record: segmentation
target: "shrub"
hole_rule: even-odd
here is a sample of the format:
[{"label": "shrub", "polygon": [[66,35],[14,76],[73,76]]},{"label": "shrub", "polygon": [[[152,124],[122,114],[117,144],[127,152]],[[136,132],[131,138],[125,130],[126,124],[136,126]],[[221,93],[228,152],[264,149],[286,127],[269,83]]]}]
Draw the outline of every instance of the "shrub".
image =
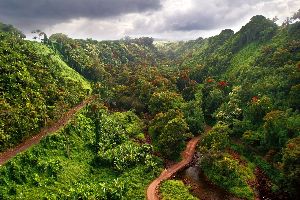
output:
[{"label": "shrub", "polygon": [[216,111],[214,114],[214,115],[218,121],[221,121],[228,124],[232,124],[233,120],[236,119],[240,119],[241,117],[242,112],[241,105],[240,107],[241,101],[239,95],[240,95],[241,87],[239,86],[235,86],[229,94],[229,100],[228,102],[224,102]]},{"label": "shrub", "polygon": [[280,149],[281,148],[285,145],[288,139],[299,135],[300,125],[300,115],[296,113],[291,113],[290,110],[285,111],[276,110],[274,111],[268,112],[264,118],[265,124],[264,122],[265,141],[264,141],[266,145],[270,148]]},{"label": "shrub", "polygon": [[181,95],[178,94],[174,92],[166,91],[162,91],[164,92],[157,92],[153,93],[150,99],[149,106],[149,111],[153,114],[155,114],[161,112],[166,112],[170,109],[177,109],[181,107],[184,101]]},{"label": "shrub", "polygon": [[286,178],[287,186],[288,190],[293,197],[299,197],[300,193],[299,191],[300,179],[300,136],[297,137],[292,139],[288,141],[286,146],[283,151],[283,169],[286,176]]},{"label": "shrub", "polygon": [[190,101],[183,105],[183,110],[185,118],[186,121],[189,127],[189,129],[194,135],[198,134],[202,132],[204,128],[204,115],[201,106],[195,101]]},{"label": "shrub", "polygon": [[232,136],[239,138],[243,135],[245,131],[249,131],[254,129],[254,127],[251,123],[251,121],[247,120],[240,120],[234,119],[232,125]]},{"label": "shrub", "polygon": [[252,124],[259,125],[263,122],[263,118],[267,112],[268,113],[272,108],[272,103],[270,98],[266,96],[264,96],[260,98],[258,97],[254,99],[252,97],[252,100],[246,108],[244,114],[244,119],[252,122]]},{"label": "shrub", "polygon": [[227,190],[238,197],[245,198],[250,200],[254,200],[254,192],[252,188],[248,185],[248,181],[252,180],[254,179],[254,175],[250,167],[239,164],[239,161],[234,159],[230,154],[224,153],[217,156],[209,157],[204,157],[200,164],[201,168],[206,176],[214,183],[218,185]]},{"label": "shrub", "polygon": [[148,162],[151,158],[147,157],[148,156],[151,151],[151,146],[147,145],[145,145],[139,146],[139,145],[129,141],[124,143],[123,143],[116,146],[105,151],[99,151],[98,154],[100,161],[111,166],[115,169],[119,171],[123,171],[128,168],[134,166],[138,164],[145,164],[146,160],[146,157]]},{"label": "shrub", "polygon": [[183,182],[182,181],[174,180],[167,180],[162,183],[160,187],[160,191],[162,196],[162,200],[195,200],[199,199],[193,196],[189,193],[189,187],[185,186]]},{"label": "shrub", "polygon": [[190,135],[188,125],[185,120],[182,112],[177,110],[170,110],[165,113],[158,113],[151,122],[149,128],[149,132],[153,140],[155,148],[157,148],[164,156],[169,157],[175,158],[179,156],[179,153],[183,145],[185,140],[192,136]]},{"label": "shrub", "polygon": [[219,123],[220,124],[215,125],[210,131],[203,135],[203,139],[202,137],[200,148],[201,152],[205,153],[207,151],[221,151],[228,147],[229,143],[229,135],[231,134],[231,130],[229,129],[228,125]]},{"label": "shrub", "polygon": [[259,146],[264,137],[263,133],[262,133],[258,131],[253,131],[247,130],[249,131],[245,131],[242,137],[243,142],[244,142],[249,145],[255,146]]}]

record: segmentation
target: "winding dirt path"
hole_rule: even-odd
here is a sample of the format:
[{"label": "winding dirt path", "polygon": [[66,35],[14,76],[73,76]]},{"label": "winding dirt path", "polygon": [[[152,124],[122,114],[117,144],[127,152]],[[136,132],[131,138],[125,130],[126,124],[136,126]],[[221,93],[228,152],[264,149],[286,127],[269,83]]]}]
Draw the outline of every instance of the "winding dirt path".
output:
[{"label": "winding dirt path", "polygon": [[4,152],[0,153],[0,166],[2,165],[15,156],[19,153],[24,151],[31,147],[32,146],[39,143],[42,138],[51,133],[55,132],[67,124],[70,119],[81,109],[87,104],[94,100],[97,96],[91,96],[76,106],[72,108],[62,116],[59,120],[49,127],[42,128],[40,132],[32,137],[22,142],[22,143],[15,147],[11,149],[9,149]]},{"label": "winding dirt path", "polygon": [[[200,139],[200,135],[190,140],[187,145],[186,149],[182,152],[181,157],[182,155],[182,161],[173,165],[167,169],[162,172],[159,177],[154,180],[148,187],[146,193],[147,191],[147,200],[159,200],[158,192],[159,184],[163,181],[168,179],[175,175],[178,171],[184,168],[192,161],[196,146]],[[211,129],[208,125],[205,129],[205,133]]]}]

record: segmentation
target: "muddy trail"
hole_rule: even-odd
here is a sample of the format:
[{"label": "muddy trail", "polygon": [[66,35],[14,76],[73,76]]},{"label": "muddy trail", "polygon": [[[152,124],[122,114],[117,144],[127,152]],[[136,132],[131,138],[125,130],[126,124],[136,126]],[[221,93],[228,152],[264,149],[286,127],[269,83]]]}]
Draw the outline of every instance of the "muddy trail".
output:
[{"label": "muddy trail", "polygon": [[24,151],[36,144],[38,144],[43,137],[57,131],[61,128],[65,126],[72,117],[80,110],[97,97],[95,96],[91,96],[76,106],[72,108],[62,116],[59,120],[54,123],[49,127],[42,128],[40,132],[39,133],[24,141],[20,144],[13,148],[7,150],[1,153],[0,154],[0,166],[2,165],[15,156],[19,153]]},{"label": "muddy trail", "polygon": [[[155,179],[148,187],[146,192],[147,198],[147,200],[159,200],[158,190],[159,188],[160,183],[172,177],[179,171],[188,166],[193,159],[195,152],[196,147],[200,139],[200,135],[190,140],[187,145],[185,150],[182,152],[181,157],[182,155],[182,159],[180,162],[173,165],[163,171],[158,178]],[[209,131],[211,127],[205,127],[205,132]]]}]

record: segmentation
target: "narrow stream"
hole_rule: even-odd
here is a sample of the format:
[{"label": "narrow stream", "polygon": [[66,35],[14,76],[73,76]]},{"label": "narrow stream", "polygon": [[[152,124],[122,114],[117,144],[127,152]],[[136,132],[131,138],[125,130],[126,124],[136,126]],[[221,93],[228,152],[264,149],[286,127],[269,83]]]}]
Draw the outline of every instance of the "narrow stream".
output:
[{"label": "narrow stream", "polygon": [[202,200],[240,200],[242,199],[233,196],[221,188],[218,187],[210,182],[201,171],[198,166],[192,166],[178,174],[177,178],[183,181],[186,185],[190,185],[191,187],[191,193],[196,197]]}]

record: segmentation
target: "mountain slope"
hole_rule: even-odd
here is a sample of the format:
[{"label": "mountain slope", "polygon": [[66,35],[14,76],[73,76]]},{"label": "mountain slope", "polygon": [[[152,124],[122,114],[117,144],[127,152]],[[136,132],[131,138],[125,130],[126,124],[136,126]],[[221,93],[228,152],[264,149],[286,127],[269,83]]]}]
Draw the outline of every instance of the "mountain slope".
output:
[{"label": "mountain slope", "polygon": [[[200,38],[197,40],[166,45],[159,48],[170,57],[170,55],[178,59],[169,63],[181,68],[186,80],[190,79],[196,81],[203,86],[203,109],[207,123],[215,124],[214,131],[204,136],[204,143],[200,143],[200,152],[205,155],[200,164],[201,168],[210,179],[218,185],[240,197],[253,199],[256,190],[264,191],[261,198],[280,196],[286,196],[288,192],[291,198],[298,196],[297,185],[300,178],[299,171],[299,150],[300,118],[299,111],[300,99],[299,95],[300,91],[300,21],[280,26],[262,16],[255,16],[235,34],[230,30],[224,30],[218,35],[205,39]],[[260,181],[265,178],[270,182],[269,186],[261,184]],[[256,180],[259,186],[253,187],[248,183]],[[182,81],[179,76],[178,80]]]},{"label": "mountain slope", "polygon": [[[214,182],[229,191],[240,197],[252,199],[256,190],[263,191],[261,198],[280,196],[288,197],[287,192],[292,199],[298,196],[297,187],[299,177],[299,160],[300,156],[297,152],[299,148],[290,144],[299,146],[300,122],[299,108],[300,102],[299,94],[300,74],[300,43],[299,32],[300,22],[279,27],[269,20],[261,16],[256,16],[239,31],[228,38],[223,44],[214,49],[212,44],[196,53],[190,58],[186,57],[182,66],[190,72],[190,77],[203,84],[204,105],[203,109],[208,122],[216,123],[215,131],[204,136],[204,143],[200,144],[200,152],[205,155],[200,165],[205,174]],[[260,176],[266,177],[270,182],[270,186],[262,184]],[[248,183],[255,180],[259,186],[255,189]],[[294,163],[293,167],[290,166],[290,159]],[[209,40],[218,39],[217,35]],[[254,166],[254,170],[250,168]]]},{"label": "mountain slope", "polygon": [[0,32],[0,61],[1,65],[0,86],[1,93],[0,102],[1,117],[0,122],[0,151],[13,146],[17,144],[24,139],[38,132],[40,128],[45,126],[61,116],[67,109],[80,102],[91,89],[90,84],[82,76],[72,69],[67,66],[52,50],[40,43],[24,40],[10,32]]}]

